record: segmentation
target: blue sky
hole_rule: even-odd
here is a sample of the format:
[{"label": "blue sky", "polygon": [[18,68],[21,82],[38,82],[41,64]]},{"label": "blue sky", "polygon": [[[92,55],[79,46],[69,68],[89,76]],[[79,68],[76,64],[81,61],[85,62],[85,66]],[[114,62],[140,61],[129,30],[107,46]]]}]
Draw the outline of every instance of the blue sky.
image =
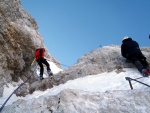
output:
[{"label": "blue sky", "polygon": [[79,58],[88,52],[97,48],[101,46],[105,46],[113,44],[117,45],[121,45],[123,36],[130,36],[132,39],[137,41],[141,47],[146,46],[148,47],[150,42],[148,36],[150,33],[150,0],[21,0],[22,7],[35,19],[39,27],[39,32],[44,39],[44,43],[52,56],[56,58],[60,63],[70,66],[76,63]]}]

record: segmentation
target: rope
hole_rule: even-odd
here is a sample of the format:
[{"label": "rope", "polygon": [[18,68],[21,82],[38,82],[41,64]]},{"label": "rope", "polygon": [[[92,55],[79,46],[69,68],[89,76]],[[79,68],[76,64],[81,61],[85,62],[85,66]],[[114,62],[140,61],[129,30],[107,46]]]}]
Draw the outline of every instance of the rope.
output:
[{"label": "rope", "polygon": [[17,86],[19,87],[15,89],[7,99],[2,106],[1,105],[0,112],[1,112],[5,105],[14,93],[22,86],[32,77],[30,76],[29,76],[26,81],[19,86]]},{"label": "rope", "polygon": [[36,58],[32,61],[31,65],[31,67],[34,63],[36,59]]},{"label": "rope", "polygon": [[71,67],[70,66],[63,64],[60,63],[60,65],[67,67]]},{"label": "rope", "polygon": [[[59,64],[66,67],[71,67],[65,64],[57,63]],[[45,57],[47,60],[51,61],[49,58]]]},{"label": "rope", "polygon": [[[19,84],[21,85],[17,87],[6,100],[3,104],[0,109],[0,113],[1,112],[8,101],[15,92],[22,86],[30,79],[32,75],[31,75],[25,80],[27,81],[25,81],[21,84]],[[31,66],[34,64],[35,60],[35,58],[31,64]],[[35,69],[34,72],[36,69],[35,67]],[[36,66],[37,68],[37,65]]]},{"label": "rope", "polygon": [[144,77],[141,77],[137,78],[134,79],[138,80],[136,79],[146,78]]}]

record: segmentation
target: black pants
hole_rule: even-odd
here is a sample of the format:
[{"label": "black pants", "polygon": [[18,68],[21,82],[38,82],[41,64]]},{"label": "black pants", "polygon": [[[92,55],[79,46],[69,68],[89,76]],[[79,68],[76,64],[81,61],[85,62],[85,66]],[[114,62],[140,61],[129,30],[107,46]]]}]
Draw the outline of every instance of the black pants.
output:
[{"label": "black pants", "polygon": [[42,58],[38,60],[37,61],[40,67],[40,76],[43,76],[44,69],[43,64],[45,64],[47,68],[47,70],[51,70],[50,69],[49,63],[45,60],[47,59]]},{"label": "black pants", "polygon": [[149,67],[147,60],[146,62],[146,57],[141,53],[137,53],[139,54],[136,54],[132,56],[132,61],[131,59],[132,62],[138,70],[138,71],[142,73],[142,69],[145,69]]}]

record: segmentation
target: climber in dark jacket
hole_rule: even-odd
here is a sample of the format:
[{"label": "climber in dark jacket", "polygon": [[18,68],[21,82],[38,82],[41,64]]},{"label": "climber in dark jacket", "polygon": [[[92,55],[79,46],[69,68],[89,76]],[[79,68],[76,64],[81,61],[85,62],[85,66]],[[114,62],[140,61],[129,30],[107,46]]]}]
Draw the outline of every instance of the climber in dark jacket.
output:
[{"label": "climber in dark jacket", "polygon": [[140,73],[144,76],[149,76],[150,74],[150,70],[147,60],[146,62],[146,58],[142,53],[139,47],[139,44],[135,41],[131,39],[133,38],[128,37],[124,37],[122,41],[121,50],[121,52],[122,56],[131,61],[136,67]]}]

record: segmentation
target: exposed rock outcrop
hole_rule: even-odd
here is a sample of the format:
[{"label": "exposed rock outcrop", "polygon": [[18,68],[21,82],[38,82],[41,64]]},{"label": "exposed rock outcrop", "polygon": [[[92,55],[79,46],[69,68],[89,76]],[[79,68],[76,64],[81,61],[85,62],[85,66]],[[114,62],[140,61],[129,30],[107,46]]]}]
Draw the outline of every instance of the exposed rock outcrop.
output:
[{"label": "exposed rock outcrop", "polygon": [[[33,77],[30,81],[31,84],[34,80],[35,81],[34,77],[34,73],[31,67],[31,63],[34,58],[34,54],[35,50],[39,47],[45,47],[44,42],[42,37],[38,32],[38,26],[36,22],[28,13],[24,11],[19,0],[1,0],[0,3],[0,87],[3,87],[6,83],[14,81],[18,83],[19,79],[25,80],[31,75],[33,75]],[[46,57],[47,57],[53,62],[55,62],[60,66],[58,62],[46,51]]]},{"label": "exposed rock outcrop", "polygon": [[[115,70],[116,70],[117,73],[124,71],[123,68],[130,68],[135,67],[132,63],[128,61],[124,58],[123,58],[121,54],[121,50],[120,46],[116,46],[112,45],[110,46],[105,46],[92,51],[86,54],[79,59],[77,63],[66,70],[62,72],[61,72],[57,75],[62,75],[59,78],[60,83],[64,83],[65,82],[69,79],[73,79],[86,76],[89,75],[93,75],[105,72],[109,72]],[[141,49],[143,53],[147,58],[147,61],[150,62],[150,48],[148,48],[144,47],[146,48],[141,48]],[[58,82],[58,79],[57,80]]]},{"label": "exposed rock outcrop", "polygon": [[[72,80],[77,78],[82,77],[89,75],[93,75],[98,74],[105,72],[110,72],[114,70],[116,70],[117,73],[124,71],[123,68],[133,68],[135,67],[132,63],[127,61],[126,59],[122,57],[121,53],[121,49],[119,46],[115,46],[114,45],[110,46],[105,46],[92,51],[86,54],[79,59],[77,63],[66,70],[63,71],[54,76],[53,79],[46,79],[40,83],[37,81],[30,85],[30,93],[31,93],[36,90],[45,90],[49,87],[50,88],[54,86],[52,85],[57,85],[62,84],[68,81],[68,80]],[[145,56],[147,57],[147,61],[150,62],[150,48],[141,48],[142,51]]]}]

